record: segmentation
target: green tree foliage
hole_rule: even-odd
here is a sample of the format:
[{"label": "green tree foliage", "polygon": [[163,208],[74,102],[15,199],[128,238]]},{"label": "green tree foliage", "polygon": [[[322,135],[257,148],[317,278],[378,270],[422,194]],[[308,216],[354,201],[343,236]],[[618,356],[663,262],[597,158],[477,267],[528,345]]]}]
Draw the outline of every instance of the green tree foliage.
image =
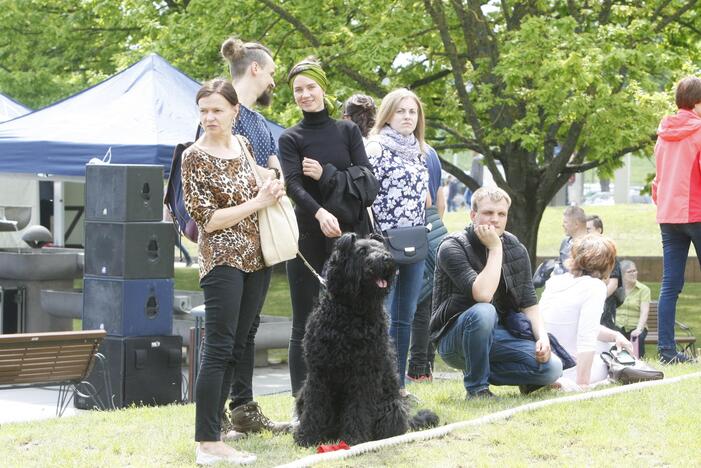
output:
[{"label": "green tree foliage", "polygon": [[123,57],[124,53],[144,40],[151,30],[150,24],[158,15],[158,10],[145,2],[100,0],[0,0],[0,90],[34,108],[43,107],[104,79],[124,67]]},{"label": "green tree foliage", "polygon": [[[0,44],[0,90],[29,104],[46,103],[96,81],[154,50],[195,78],[203,80],[228,73],[218,53],[221,42],[230,34],[264,43],[273,51],[278,66],[276,100],[267,114],[287,125],[300,119],[284,77],[291,64],[312,53],[322,59],[333,83],[333,93],[342,100],[357,91],[380,97],[399,86],[410,87],[423,99],[427,111],[429,140],[440,152],[481,153],[496,182],[513,197],[509,229],[522,239],[534,258],[538,226],[545,206],[574,173],[596,168],[605,176],[621,164],[620,158],[627,153],[649,155],[660,116],[672,110],[670,93],[673,83],[684,74],[696,73],[701,22],[699,0],[651,0],[646,2],[573,0],[474,1],[470,0],[327,0],[240,0],[236,1],[68,0],[64,2],[0,0],[0,30],[7,39]],[[477,185],[463,170],[444,159],[444,167],[473,189]]]}]

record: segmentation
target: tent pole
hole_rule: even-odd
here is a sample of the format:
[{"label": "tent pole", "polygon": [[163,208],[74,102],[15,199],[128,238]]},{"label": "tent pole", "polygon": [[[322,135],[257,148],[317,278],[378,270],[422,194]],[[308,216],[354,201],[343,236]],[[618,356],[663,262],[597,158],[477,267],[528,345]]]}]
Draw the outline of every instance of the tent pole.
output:
[{"label": "tent pole", "polygon": [[53,208],[53,245],[59,247],[63,247],[65,243],[64,235],[65,229],[64,190],[64,186],[62,181],[54,181]]}]

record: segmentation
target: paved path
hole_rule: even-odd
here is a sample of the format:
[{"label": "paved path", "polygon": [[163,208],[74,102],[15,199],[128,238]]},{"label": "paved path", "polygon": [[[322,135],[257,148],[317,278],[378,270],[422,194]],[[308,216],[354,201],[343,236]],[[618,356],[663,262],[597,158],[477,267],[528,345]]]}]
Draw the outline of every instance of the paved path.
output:
[{"label": "paved path", "polygon": [[[54,418],[58,393],[58,387],[49,387],[47,388],[31,388],[0,390],[0,424],[15,422],[20,422]],[[289,371],[287,365],[274,365],[266,367],[255,368],[253,386],[255,395],[263,395],[281,393],[290,391]],[[70,417],[85,412],[74,408],[72,402],[62,417]],[[187,369],[184,367],[184,375],[187,376]]]}]

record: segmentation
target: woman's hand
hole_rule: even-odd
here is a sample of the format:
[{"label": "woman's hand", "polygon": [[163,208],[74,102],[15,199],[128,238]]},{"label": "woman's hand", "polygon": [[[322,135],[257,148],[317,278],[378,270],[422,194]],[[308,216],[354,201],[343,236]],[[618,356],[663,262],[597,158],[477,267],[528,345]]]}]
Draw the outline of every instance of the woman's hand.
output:
[{"label": "woman's hand", "polygon": [[322,232],[326,237],[331,238],[340,237],[342,233],[339,226],[337,218],[325,209],[323,208],[319,208],[315,215],[315,217],[319,222]]},{"label": "woman's hand", "polygon": [[615,339],[615,345],[618,350],[624,349],[630,353],[633,353],[633,347],[631,342],[625,338],[625,336],[621,332],[616,332]]},{"label": "woman's hand", "polygon": [[636,328],[632,331],[631,332],[631,338],[636,337],[637,337],[641,334],[643,330],[640,328]]},{"label": "woman's hand", "polygon": [[302,163],[303,174],[317,181],[320,179],[323,171],[322,167],[318,161],[310,158],[304,157]]},{"label": "woman's hand", "polygon": [[263,184],[255,198],[262,208],[270,206],[279,201],[280,198],[285,195],[285,191],[283,183],[279,180],[271,177],[266,180]]}]

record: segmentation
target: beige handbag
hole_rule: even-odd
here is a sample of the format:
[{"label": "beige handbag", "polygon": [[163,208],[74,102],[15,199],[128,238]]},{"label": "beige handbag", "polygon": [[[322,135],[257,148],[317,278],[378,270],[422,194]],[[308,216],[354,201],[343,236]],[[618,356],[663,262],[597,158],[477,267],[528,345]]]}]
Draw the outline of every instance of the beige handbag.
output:
[{"label": "beige handbag", "polygon": [[[277,203],[257,211],[261,246],[265,264],[269,267],[282,262],[295,258],[298,252],[298,246],[299,232],[296,217],[290,199],[284,195]],[[256,164],[247,148],[237,137],[243,152],[254,174],[259,188],[264,184],[256,168]]]}]

